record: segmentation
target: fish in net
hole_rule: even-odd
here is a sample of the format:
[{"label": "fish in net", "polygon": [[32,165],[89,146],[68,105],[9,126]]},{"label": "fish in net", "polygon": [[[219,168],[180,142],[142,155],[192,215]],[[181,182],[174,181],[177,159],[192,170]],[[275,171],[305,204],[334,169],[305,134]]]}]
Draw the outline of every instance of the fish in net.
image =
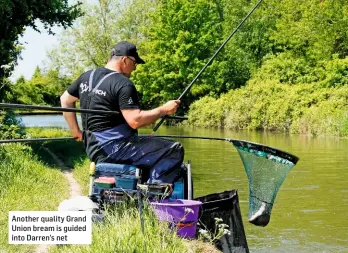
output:
[{"label": "fish in net", "polygon": [[279,189],[291,169],[295,166],[299,159],[298,157],[280,150],[263,145],[239,140],[230,140],[237,150],[243,162],[248,179],[249,185],[249,210],[248,219],[250,223],[259,226],[266,226],[270,220],[272,208]]}]

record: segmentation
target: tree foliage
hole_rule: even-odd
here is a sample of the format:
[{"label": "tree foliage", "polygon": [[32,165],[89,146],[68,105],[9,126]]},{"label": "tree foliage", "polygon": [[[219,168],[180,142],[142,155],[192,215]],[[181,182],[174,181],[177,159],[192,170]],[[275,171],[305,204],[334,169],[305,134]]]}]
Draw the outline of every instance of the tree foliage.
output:
[{"label": "tree foliage", "polygon": [[[318,116],[321,109],[332,115],[343,115],[345,96],[341,94],[336,96],[336,89],[342,92],[348,83],[348,34],[346,28],[348,24],[348,2],[337,0],[267,0],[262,3],[243,25],[192,87],[189,93],[183,97],[183,109],[186,113],[191,103],[208,95],[201,103],[193,105],[192,119],[198,118],[197,108],[206,109],[205,124],[212,122],[219,127],[298,131],[309,128],[304,127],[304,121],[319,125],[319,121],[313,120]],[[196,0],[192,1],[178,0],[99,0],[97,4],[86,4],[84,8],[86,15],[78,20],[72,29],[63,34],[60,47],[51,53],[51,63],[59,72],[58,76],[75,77],[86,69],[103,66],[113,45],[119,40],[128,40],[137,44],[140,54],[145,60],[147,64],[139,66],[132,77],[140,93],[144,107],[148,108],[178,97],[203,67],[221,44],[257,2],[257,0]],[[227,108],[220,109],[226,101],[232,105]],[[292,94],[292,101],[283,97],[288,94]],[[217,118],[212,119],[212,114],[216,108]],[[246,89],[230,92],[246,85]],[[306,95],[296,96],[296,92]],[[275,107],[283,104],[279,110]],[[198,124],[194,119],[191,124]],[[222,100],[216,100],[220,95]],[[341,106],[336,106],[337,100]],[[224,113],[230,109],[230,114]],[[234,101],[227,101],[227,97]]]},{"label": "tree foliage", "polygon": [[60,25],[65,28],[72,25],[72,23],[76,18],[82,14],[79,8],[80,3],[71,6],[68,4],[68,0],[57,0],[45,1],[41,0],[35,1],[31,1],[25,0],[21,1],[11,0],[2,0],[0,3],[0,82],[0,102],[8,99],[4,96],[11,93],[11,87],[8,80],[5,78],[9,77],[17,62],[17,60],[23,47],[18,41],[19,37],[23,35],[26,27],[31,27],[38,31],[35,22],[39,19],[43,24],[44,28],[48,30],[49,33],[52,33],[51,28],[54,25]]},{"label": "tree foliage", "polygon": [[18,41],[19,36],[23,35],[26,27],[30,27],[37,29],[35,22],[37,19],[41,21],[46,29],[51,33],[51,27],[56,24],[66,27],[71,26],[73,21],[81,14],[77,4],[70,6],[69,7],[68,0],[36,1],[24,1],[2,0],[0,6],[0,28],[1,26],[0,35],[0,78],[8,76],[13,68],[18,56],[20,52]]},{"label": "tree foliage", "polygon": [[[213,1],[199,0],[195,1],[173,0],[162,1],[156,0],[146,0],[142,1],[130,0],[121,8],[120,0],[106,0],[87,7],[86,15],[80,19],[73,28],[62,36],[62,42],[59,48],[50,54],[52,65],[60,67],[61,71],[72,76],[83,69],[103,66],[111,48],[117,41],[128,40],[137,44],[141,54],[148,63],[143,66],[139,66],[134,76],[134,80],[142,96],[143,106],[148,107],[153,106],[166,100],[175,98],[193,79],[223,41],[224,19],[224,0]],[[246,65],[241,63],[240,59],[233,56],[233,52],[222,51],[217,58],[192,89],[184,104],[188,105],[193,100],[206,94],[217,95],[244,84],[250,76]],[[109,22],[105,28],[102,21],[103,17]]]},{"label": "tree foliage", "polygon": [[268,28],[273,49],[269,54],[265,55],[261,68],[257,71],[256,75],[262,79],[275,78],[283,83],[293,84],[300,83],[323,82],[329,85],[341,86],[346,84],[343,77],[342,82],[336,80],[327,80],[336,75],[347,71],[345,58],[348,56],[348,34],[346,30],[347,24],[348,2],[336,0],[322,0],[300,1],[286,0],[272,3],[279,8],[276,12],[279,16],[275,21],[275,25]]},{"label": "tree foliage", "polygon": [[24,126],[22,125],[20,121],[16,119],[16,115],[11,111],[0,111],[0,139],[17,139],[24,138],[26,134]]},{"label": "tree foliage", "polygon": [[[153,13],[151,17],[152,23],[145,31],[146,40],[142,45],[144,49],[148,63],[141,67],[140,71],[136,73],[135,80],[144,100],[150,105],[162,103],[165,100],[177,98],[213,54],[221,42],[222,20],[217,11],[218,3],[202,0],[193,1],[177,0],[167,0],[162,2]],[[228,68],[224,67],[225,61],[222,53],[219,57],[221,61],[215,63],[203,76],[192,90],[192,94],[196,96],[209,93],[213,86],[217,89],[221,88],[222,77],[232,70]],[[183,100],[190,102],[190,95]]]},{"label": "tree foliage", "polygon": [[70,85],[72,80],[68,78],[64,78],[60,77],[58,71],[51,69],[46,73],[42,73],[41,69],[37,67],[31,79],[29,80],[25,80],[24,77],[20,77],[11,87],[11,91],[8,95],[5,101],[8,102],[23,104],[48,105],[58,106],[60,102],[59,98],[65,89]]},{"label": "tree foliage", "polygon": [[348,136],[348,86],[336,88],[322,87],[316,84],[295,84],[291,85],[277,82],[279,81],[269,80],[260,81],[253,78],[247,86],[228,92],[217,99],[205,97],[193,103],[190,108],[187,125],[199,127],[207,127],[231,129],[238,130],[242,129],[276,131],[284,132],[303,133],[317,135],[323,135]]},{"label": "tree foliage", "polygon": [[104,66],[109,56],[111,49],[118,41],[125,40],[129,40],[135,43],[141,40],[142,36],[140,30],[142,26],[146,23],[146,9],[151,7],[151,0],[142,1],[130,0],[121,1],[115,0],[100,0],[94,4],[87,4],[83,5],[83,10],[85,15],[78,19],[72,28],[64,32],[60,39],[60,46],[49,53],[50,67],[59,70],[60,74],[65,76],[76,77],[88,68],[94,68]]}]

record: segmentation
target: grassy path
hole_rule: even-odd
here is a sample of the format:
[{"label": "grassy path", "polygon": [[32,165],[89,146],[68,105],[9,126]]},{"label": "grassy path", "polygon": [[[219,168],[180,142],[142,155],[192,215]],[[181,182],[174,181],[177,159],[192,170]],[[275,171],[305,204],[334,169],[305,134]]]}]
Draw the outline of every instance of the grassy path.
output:
[{"label": "grassy path", "polygon": [[70,199],[71,197],[80,196],[81,194],[81,188],[79,184],[75,179],[73,175],[73,170],[65,165],[63,161],[54,153],[47,148],[44,148],[46,152],[48,152],[52,157],[56,163],[61,169],[62,172],[69,183],[70,189]]},{"label": "grassy path", "polygon": [[[70,188],[69,194],[69,198],[82,195],[81,194],[81,188],[77,181],[75,179],[72,172],[72,169],[66,166],[62,160],[55,153],[48,149],[49,148],[44,147],[43,149],[51,156],[54,162],[58,165],[69,184],[69,190]],[[49,245],[40,244],[36,249],[35,253],[44,253],[48,252],[49,248]]]}]

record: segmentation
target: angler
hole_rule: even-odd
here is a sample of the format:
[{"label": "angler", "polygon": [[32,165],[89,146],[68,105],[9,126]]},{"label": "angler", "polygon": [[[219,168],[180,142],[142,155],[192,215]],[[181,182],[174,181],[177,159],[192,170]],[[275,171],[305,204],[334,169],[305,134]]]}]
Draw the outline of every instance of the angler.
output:
[{"label": "angler", "polygon": [[[129,42],[121,41],[112,48],[107,64],[103,67],[88,71],[82,74],[61,96],[61,106],[65,108],[75,108],[78,100],[82,109],[89,109],[120,112],[116,115],[101,115],[81,113],[83,132],[79,129],[75,112],[67,112],[63,113],[73,137],[84,142],[86,153],[93,162],[100,163],[129,164],[143,168],[149,176],[148,183],[166,183],[171,184],[175,182],[183,171],[184,148],[179,142],[146,136],[138,136],[138,128],[148,126],[154,123],[161,117],[174,114],[179,106],[181,100],[172,100],[152,110],[142,110],[135,85],[129,78],[137,65],[146,63],[139,56],[135,45]],[[101,97],[100,89],[106,92]],[[85,89],[88,83],[88,91]]]}]

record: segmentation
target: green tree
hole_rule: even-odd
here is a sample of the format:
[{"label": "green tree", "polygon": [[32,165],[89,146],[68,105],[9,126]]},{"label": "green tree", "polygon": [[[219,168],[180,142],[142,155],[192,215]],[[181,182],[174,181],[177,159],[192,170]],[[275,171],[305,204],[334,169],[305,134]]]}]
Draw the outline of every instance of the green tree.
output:
[{"label": "green tree", "polygon": [[348,2],[339,0],[318,0],[302,1],[287,0],[278,2],[281,18],[277,19],[276,28],[272,31],[271,35],[278,48],[288,51],[289,50],[293,51],[296,55],[305,57],[309,60],[315,61],[331,59],[333,54],[338,54],[339,58],[343,58],[347,56],[348,50],[348,39],[346,30],[348,23],[347,12],[348,14]]},{"label": "green tree", "polygon": [[42,71],[39,67],[36,67],[34,74],[30,80],[25,80],[24,77],[20,77],[15,84],[11,85],[11,95],[9,98],[12,103],[43,105],[43,104],[47,105],[58,106],[60,103],[59,98],[62,93],[68,86],[71,82],[71,79],[64,77],[60,77],[58,71],[51,69],[46,72]]},{"label": "green tree", "polygon": [[25,129],[24,127],[21,123],[21,121],[16,119],[16,115],[10,110],[11,111],[2,112],[1,110],[0,119],[0,139],[15,139],[24,138],[25,136]]},{"label": "green tree", "polygon": [[[235,27],[251,7],[251,2],[242,8],[246,1],[239,0],[239,5],[235,6],[229,5],[225,6],[228,1],[222,0],[209,1],[205,0],[188,1],[180,0],[147,0],[143,1],[127,0],[123,6],[119,0],[101,0],[96,4],[84,6],[85,15],[78,20],[72,29],[65,32],[61,38],[60,46],[49,54],[51,65],[60,70],[60,74],[75,77],[88,68],[100,67],[104,65],[111,47],[119,40],[128,40],[136,43],[147,64],[140,66],[134,74],[133,78],[142,96],[142,101],[145,107],[151,107],[164,101],[177,97],[198,73],[232,30],[231,24],[226,24],[233,20]],[[251,65],[256,66],[255,61],[247,61],[243,59],[254,57],[254,52],[248,52],[249,48],[256,47],[259,40],[253,42],[253,37],[248,35],[249,46],[224,49],[199,79],[192,88],[191,92],[184,97],[184,110],[194,99],[208,94],[216,96],[229,90],[244,85],[250,76]],[[263,34],[264,22],[259,22],[260,31],[256,31],[255,34]],[[264,54],[263,50],[256,59],[260,62]]]},{"label": "green tree", "polygon": [[0,35],[1,40],[0,45],[0,78],[8,76],[16,61],[20,51],[18,40],[19,36],[23,35],[25,28],[29,26],[37,30],[35,23],[36,19],[39,19],[43,24],[45,29],[51,32],[51,27],[56,24],[61,25],[65,28],[72,25],[73,20],[82,14],[79,9],[79,3],[69,7],[68,0],[36,1],[25,1],[3,0],[0,4],[0,24],[1,28]]},{"label": "green tree", "polygon": [[[59,48],[52,53],[52,65],[59,69],[60,76],[67,74],[72,77],[77,77],[84,69],[103,66],[111,48],[118,40],[129,40],[137,44],[140,52],[147,63],[138,67],[132,78],[141,94],[144,107],[151,107],[166,100],[176,98],[193,79],[221,44],[257,2],[257,0],[216,0],[212,1],[204,0],[187,1],[181,0],[148,0],[140,1],[100,0],[97,4],[84,6],[87,15],[79,19],[74,28],[64,34]],[[242,86],[252,77],[263,79],[275,79],[283,83],[305,83],[318,82],[324,86],[339,86],[346,83],[347,64],[345,59],[347,50],[346,22],[347,2],[335,0],[315,0],[303,1],[287,0],[281,1],[269,0],[262,3],[243,25],[194,85],[189,93],[183,98],[184,110],[195,100],[206,95],[216,97],[231,90]]]},{"label": "green tree", "polygon": [[141,31],[141,27],[146,25],[147,11],[151,12],[152,7],[156,1],[150,0],[141,1],[131,0],[100,0],[95,4],[83,4],[83,10],[85,15],[77,20],[72,29],[67,30],[59,37],[60,43],[59,47],[49,53],[49,57],[50,67],[59,70],[61,75],[76,77],[88,68],[94,68],[104,66],[108,57],[111,49],[119,40],[128,40],[137,43],[143,38]]},{"label": "green tree", "polygon": [[[204,0],[191,1],[177,0],[168,0],[166,1],[161,1],[151,16],[151,22],[144,31],[146,40],[142,45],[148,61],[144,66],[140,66],[135,75],[136,84],[143,96],[143,100],[150,106],[156,105],[166,100],[176,98],[192,80],[198,73],[221,43],[222,18],[219,14],[218,9],[218,0],[213,2]],[[205,95],[211,93],[216,94],[216,90],[219,90],[224,82],[224,75],[233,72],[233,66],[226,68],[227,63],[222,53],[217,59],[212,66],[211,65],[190,92],[184,99],[184,108],[197,96]]]},{"label": "green tree", "polygon": [[11,101],[12,96],[11,92],[11,88],[12,84],[10,80],[7,78],[0,79],[0,102],[4,102]]},{"label": "green tree", "polygon": [[268,1],[268,3],[274,7],[266,9],[272,15],[278,16],[274,21],[274,25],[267,27],[267,33],[273,49],[268,54],[263,57],[261,68],[257,71],[256,76],[261,79],[276,79],[283,83],[288,83],[292,84],[317,82],[325,86],[340,86],[347,83],[344,77],[348,71],[346,58],[348,55],[348,38],[346,28],[348,24],[347,14],[348,12],[348,2],[336,0],[317,0],[303,1],[285,0],[276,2]]},{"label": "green tree", "polygon": [[[249,80],[251,72],[255,72],[261,65],[264,57],[270,53],[274,53],[276,50],[273,45],[273,41],[270,37],[270,33],[275,27],[276,21],[279,17],[279,6],[277,1],[271,0],[263,1],[259,7],[253,13],[242,26],[226,46],[226,50],[235,60],[238,66],[242,69],[242,73],[247,74],[245,77]],[[243,0],[230,1],[226,0],[223,4],[224,21],[223,26],[224,37],[227,37],[232,31],[255,5],[257,1]]]},{"label": "green tree", "polygon": [[76,18],[82,14],[79,8],[80,3],[69,6],[68,0],[59,0],[45,1],[41,0],[37,1],[31,1],[25,0],[21,1],[9,0],[2,0],[0,3],[0,82],[0,100],[2,101],[6,98],[2,95],[10,91],[9,81],[5,79],[10,75],[15,65],[20,54],[21,49],[23,48],[18,41],[18,39],[24,32],[26,27],[31,27],[38,31],[34,21],[40,20],[49,33],[52,33],[51,28],[54,25],[60,25],[65,28],[72,25],[72,23]]},{"label": "green tree", "polygon": [[[168,99],[177,97],[184,90],[210,58],[221,44],[231,33],[254,5],[257,1],[243,0],[230,1],[224,0],[216,0],[212,1],[202,0],[191,1],[170,0],[161,1],[151,17],[151,22],[146,28],[144,45],[146,57],[150,59],[146,65],[140,67],[135,76],[136,84],[143,95],[144,100],[150,105],[160,103]],[[270,53],[272,49],[270,42],[268,29],[275,24],[276,15],[266,16],[268,5],[258,10],[246,21],[241,29],[234,36],[197,81],[189,93],[183,99],[185,111],[190,103],[200,97],[207,95],[215,97],[230,90],[244,85],[254,71],[260,67],[264,56]]]}]

